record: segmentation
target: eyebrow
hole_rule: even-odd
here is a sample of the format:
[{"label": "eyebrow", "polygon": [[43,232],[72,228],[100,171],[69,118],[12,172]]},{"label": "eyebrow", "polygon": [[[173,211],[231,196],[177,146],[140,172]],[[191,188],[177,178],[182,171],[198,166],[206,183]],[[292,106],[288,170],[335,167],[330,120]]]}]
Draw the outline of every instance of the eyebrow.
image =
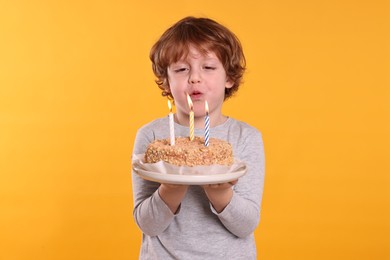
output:
[{"label": "eyebrow", "polygon": [[[220,61],[218,57],[212,57],[201,55],[201,57],[200,58],[205,60],[206,61]],[[184,58],[186,59],[180,59],[177,61],[172,63],[172,64],[187,63],[188,63],[188,58]]]}]

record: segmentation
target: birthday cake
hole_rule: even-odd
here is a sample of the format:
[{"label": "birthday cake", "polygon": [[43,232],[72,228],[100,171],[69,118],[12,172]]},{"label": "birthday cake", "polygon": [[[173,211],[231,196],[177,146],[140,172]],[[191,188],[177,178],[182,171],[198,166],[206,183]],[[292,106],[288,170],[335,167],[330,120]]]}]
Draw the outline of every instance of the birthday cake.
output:
[{"label": "birthday cake", "polygon": [[192,141],[187,137],[175,137],[175,145],[170,146],[170,139],[158,139],[149,144],[144,155],[144,159],[146,163],[154,163],[162,161],[179,166],[185,166],[214,165],[214,164],[221,165],[232,165],[234,160],[232,148],[231,144],[223,140],[214,138],[209,138],[209,146],[205,146],[203,137],[195,137]]}]

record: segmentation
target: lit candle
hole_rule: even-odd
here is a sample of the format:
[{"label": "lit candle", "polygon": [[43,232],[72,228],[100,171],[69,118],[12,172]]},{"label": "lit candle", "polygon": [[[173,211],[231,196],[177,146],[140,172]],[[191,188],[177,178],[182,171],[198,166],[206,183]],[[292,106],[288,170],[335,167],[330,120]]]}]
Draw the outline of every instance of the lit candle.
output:
[{"label": "lit candle", "polygon": [[168,106],[170,111],[169,114],[169,120],[170,136],[170,144],[171,146],[175,145],[175,141],[174,126],[174,119],[172,111],[172,108],[170,100],[168,100]]},{"label": "lit candle", "polygon": [[191,99],[189,95],[187,93],[187,96],[188,104],[190,108],[190,112],[189,116],[190,124],[189,129],[190,127],[190,140],[193,141],[194,139],[194,119],[193,104]]},{"label": "lit candle", "polygon": [[209,146],[209,138],[210,126],[209,109],[207,101],[205,101],[205,108],[206,112],[205,119],[205,130],[204,134],[205,142],[205,146]]}]

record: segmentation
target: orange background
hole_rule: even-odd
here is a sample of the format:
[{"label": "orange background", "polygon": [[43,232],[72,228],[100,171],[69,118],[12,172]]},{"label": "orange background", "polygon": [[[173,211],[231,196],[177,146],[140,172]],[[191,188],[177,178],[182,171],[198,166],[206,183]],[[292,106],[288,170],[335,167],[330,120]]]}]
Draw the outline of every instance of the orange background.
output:
[{"label": "orange background", "polygon": [[155,85],[148,57],[150,47],[168,26],[186,15],[207,16],[217,20],[232,29],[242,41],[247,58],[248,68],[244,84],[236,97],[226,102],[224,109],[225,114],[249,123],[263,132],[267,160],[265,189],[261,223],[256,231],[259,259],[390,259],[390,179],[390,117],[389,2],[384,0],[362,1],[304,1],[240,1],[233,4],[223,1],[51,1],[46,0],[34,1],[19,0],[0,2],[0,260],[51,259],[137,259],[141,235],[132,218],[131,169],[130,159],[136,130],[142,125],[168,113],[166,102]]}]

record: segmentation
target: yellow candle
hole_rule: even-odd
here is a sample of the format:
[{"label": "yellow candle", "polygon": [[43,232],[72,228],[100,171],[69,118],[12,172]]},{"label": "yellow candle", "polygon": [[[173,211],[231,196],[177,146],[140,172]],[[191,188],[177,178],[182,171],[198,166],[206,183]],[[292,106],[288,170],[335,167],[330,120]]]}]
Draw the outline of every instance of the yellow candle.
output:
[{"label": "yellow candle", "polygon": [[190,132],[190,140],[193,141],[194,139],[194,119],[193,104],[191,99],[189,95],[187,93],[187,97],[189,108],[190,106],[189,120],[190,126],[189,124]]}]

